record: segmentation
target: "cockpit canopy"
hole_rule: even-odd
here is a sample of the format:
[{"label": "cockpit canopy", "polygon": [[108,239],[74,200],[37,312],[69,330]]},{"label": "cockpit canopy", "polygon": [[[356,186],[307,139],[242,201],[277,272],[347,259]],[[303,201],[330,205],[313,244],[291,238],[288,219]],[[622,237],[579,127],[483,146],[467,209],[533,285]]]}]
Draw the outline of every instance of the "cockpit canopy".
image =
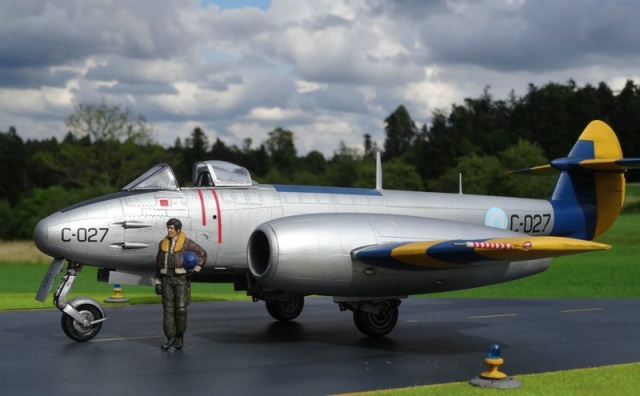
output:
[{"label": "cockpit canopy", "polygon": [[249,171],[245,168],[229,162],[216,160],[197,162],[193,167],[193,184],[197,187],[228,186],[240,187],[252,185],[252,180],[250,176]]},{"label": "cockpit canopy", "polygon": [[[229,162],[216,160],[197,162],[193,167],[193,183],[195,187],[231,186],[236,187],[251,186],[253,182],[247,169]],[[165,163],[161,163],[151,168],[122,189],[123,191],[142,190],[181,190],[171,166]]]},{"label": "cockpit canopy", "polygon": [[178,190],[180,189],[176,178],[172,169],[169,164],[164,163],[156,165],[147,171],[123,188],[122,191],[143,190]]}]

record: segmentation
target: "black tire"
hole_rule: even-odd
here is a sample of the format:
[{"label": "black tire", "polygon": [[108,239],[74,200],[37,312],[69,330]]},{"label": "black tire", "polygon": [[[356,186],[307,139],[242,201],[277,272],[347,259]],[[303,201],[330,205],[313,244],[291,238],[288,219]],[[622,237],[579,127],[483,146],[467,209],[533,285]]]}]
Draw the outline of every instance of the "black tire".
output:
[{"label": "black tire", "polygon": [[269,314],[276,320],[285,321],[292,320],[298,317],[301,313],[304,307],[304,296],[296,295],[287,299],[287,301],[281,301],[269,300],[265,301],[266,307]]},{"label": "black tire", "polygon": [[354,311],[353,314],[354,322],[359,331],[366,335],[374,337],[380,337],[389,334],[394,328],[398,319],[398,308],[386,300],[374,301],[373,304],[377,306],[382,310],[382,314],[374,314],[362,311]]},{"label": "black tire", "polygon": [[[68,337],[76,341],[82,342],[90,340],[98,334],[102,326],[102,322],[88,326],[84,326],[70,316],[65,313],[63,313],[61,320],[62,329]],[[95,306],[88,304],[83,304],[76,307],[76,308],[79,313],[90,321],[94,321],[103,317],[101,311]]]}]

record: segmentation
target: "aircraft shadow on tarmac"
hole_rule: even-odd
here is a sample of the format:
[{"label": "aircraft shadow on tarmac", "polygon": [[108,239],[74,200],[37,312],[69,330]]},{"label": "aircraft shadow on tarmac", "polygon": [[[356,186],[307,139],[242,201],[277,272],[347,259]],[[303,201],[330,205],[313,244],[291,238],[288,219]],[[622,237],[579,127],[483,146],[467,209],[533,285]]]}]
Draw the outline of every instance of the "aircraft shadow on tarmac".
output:
[{"label": "aircraft shadow on tarmac", "polygon": [[[354,331],[346,321],[344,326],[335,327],[335,322],[325,325],[320,322],[306,323],[303,319],[299,321],[281,322],[274,322],[261,327],[257,326],[251,330],[238,331],[233,329],[211,333],[199,332],[196,336],[219,343],[236,344],[256,344],[313,343],[380,350],[390,352],[435,355],[447,355],[459,353],[472,353],[484,351],[489,341],[481,337],[471,336],[460,331],[471,330],[487,326],[480,324],[470,324],[465,322],[429,323],[401,323],[394,332],[393,337],[366,337]],[[415,331],[415,326],[421,326],[420,331]]]}]

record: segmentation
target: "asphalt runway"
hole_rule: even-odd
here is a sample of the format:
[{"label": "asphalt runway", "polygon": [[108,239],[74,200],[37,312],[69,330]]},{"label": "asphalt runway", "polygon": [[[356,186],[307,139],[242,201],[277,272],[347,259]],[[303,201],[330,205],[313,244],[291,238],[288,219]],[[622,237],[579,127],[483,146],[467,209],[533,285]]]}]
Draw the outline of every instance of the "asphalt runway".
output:
[{"label": "asphalt runway", "polygon": [[163,352],[159,347],[163,342],[160,305],[106,307],[108,319],[95,339],[80,344],[67,338],[60,328],[60,312],[54,309],[0,312],[0,388],[5,395],[121,395],[126,394],[159,395],[165,394],[222,395],[262,394],[267,395],[324,395],[470,380],[487,369],[483,361],[490,343],[500,342],[505,363],[500,370],[511,375],[640,362],[640,299],[403,299],[397,327],[388,337],[366,338],[354,326],[351,312],[341,312],[330,298],[308,298],[302,316],[291,322],[273,322],[262,303],[240,302],[212,302],[191,304],[189,314],[189,325],[183,351]]}]

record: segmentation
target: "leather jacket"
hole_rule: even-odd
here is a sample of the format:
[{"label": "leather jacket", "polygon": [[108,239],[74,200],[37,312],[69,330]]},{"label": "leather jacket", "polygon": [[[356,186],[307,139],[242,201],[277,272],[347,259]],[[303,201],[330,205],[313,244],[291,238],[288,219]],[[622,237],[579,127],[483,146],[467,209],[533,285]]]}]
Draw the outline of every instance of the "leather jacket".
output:
[{"label": "leather jacket", "polygon": [[[184,232],[180,232],[176,237],[177,239],[174,247],[175,271],[176,275],[186,274],[187,272],[183,264],[183,254],[188,251],[194,252],[198,258],[198,262],[194,269],[194,272],[199,272],[206,263],[207,253],[200,245],[188,238]],[[172,240],[168,237],[166,237],[159,243],[156,261],[156,267],[155,276],[156,284],[161,284],[160,277],[167,274],[166,259],[166,255],[170,248]]]}]

